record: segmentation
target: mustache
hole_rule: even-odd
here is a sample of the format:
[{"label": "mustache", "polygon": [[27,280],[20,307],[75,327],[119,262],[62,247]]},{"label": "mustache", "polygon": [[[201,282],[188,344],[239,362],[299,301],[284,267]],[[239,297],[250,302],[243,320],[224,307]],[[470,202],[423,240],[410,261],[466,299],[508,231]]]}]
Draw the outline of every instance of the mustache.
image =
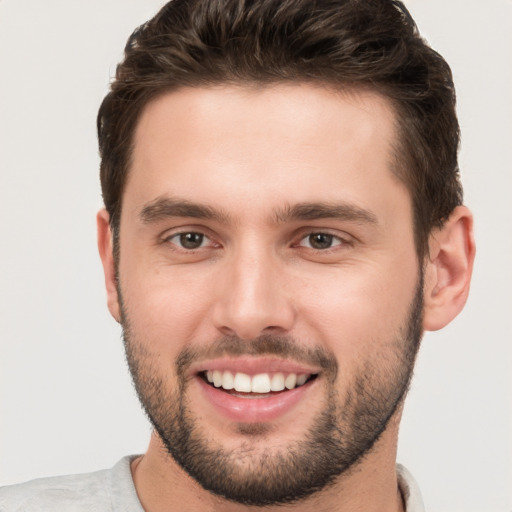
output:
[{"label": "mustache", "polygon": [[318,346],[311,347],[302,344],[290,336],[279,336],[267,334],[249,340],[240,338],[236,336],[225,336],[215,340],[209,346],[188,346],[181,351],[176,360],[176,366],[177,374],[183,377],[194,362],[206,359],[211,359],[228,356],[236,357],[245,356],[277,356],[284,359],[290,359],[308,365],[320,367],[330,378],[335,378],[338,371],[338,363],[333,353],[325,348]]}]

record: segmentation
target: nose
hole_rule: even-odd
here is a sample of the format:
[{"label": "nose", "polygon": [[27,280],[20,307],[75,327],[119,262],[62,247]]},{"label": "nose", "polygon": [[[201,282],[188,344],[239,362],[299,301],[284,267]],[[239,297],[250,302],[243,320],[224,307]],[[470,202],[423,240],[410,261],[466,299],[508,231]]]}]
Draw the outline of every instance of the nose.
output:
[{"label": "nose", "polygon": [[285,272],[278,256],[271,254],[270,250],[245,248],[225,263],[222,270],[218,275],[217,299],[213,308],[213,319],[215,326],[223,335],[236,336],[242,339],[253,339],[263,334],[278,334],[283,335],[291,329],[295,320],[295,312],[290,294]]}]

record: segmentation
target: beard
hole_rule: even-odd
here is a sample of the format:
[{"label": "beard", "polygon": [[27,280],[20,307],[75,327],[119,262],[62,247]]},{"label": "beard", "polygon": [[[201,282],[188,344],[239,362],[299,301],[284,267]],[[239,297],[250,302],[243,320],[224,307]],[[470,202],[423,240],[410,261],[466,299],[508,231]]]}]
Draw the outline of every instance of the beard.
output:
[{"label": "beard", "polygon": [[[328,487],[341,475],[357,465],[372,448],[385,430],[391,418],[403,401],[408,389],[422,335],[423,277],[421,272],[416,290],[407,315],[394,338],[383,347],[381,353],[374,353],[359,365],[354,377],[344,390],[342,399],[337,389],[338,363],[333,353],[321,347],[307,348],[291,337],[265,335],[252,340],[244,340],[234,337],[219,338],[205,348],[189,346],[183,349],[174,362],[177,385],[170,386],[167,376],[158,371],[158,355],[149,350],[150,345],[136,338],[131,328],[128,314],[119,293],[126,355],[135,388],[145,412],[171,457],[184,470],[206,490],[227,500],[246,505],[264,506],[294,503]],[[302,439],[291,441],[284,446],[270,448],[267,437],[273,428],[269,424],[261,423],[234,425],[243,439],[238,448],[227,449],[210,436],[207,428],[201,426],[189,410],[187,370],[197,359],[221,356],[255,355],[277,356],[320,367],[326,390],[321,412],[316,417]]]}]

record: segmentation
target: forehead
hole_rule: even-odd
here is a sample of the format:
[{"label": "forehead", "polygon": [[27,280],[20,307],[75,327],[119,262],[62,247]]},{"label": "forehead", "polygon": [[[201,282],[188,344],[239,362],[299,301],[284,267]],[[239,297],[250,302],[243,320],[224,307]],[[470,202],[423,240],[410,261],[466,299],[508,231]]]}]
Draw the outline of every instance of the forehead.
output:
[{"label": "forehead", "polygon": [[347,91],[343,92],[324,87],[303,84],[259,87],[221,86],[202,88],[187,88],[166,94],[152,101],[143,111],[135,132],[133,157],[125,191],[124,206],[140,207],[150,201],[165,195],[218,206],[231,211],[247,212],[250,204],[259,201],[260,211],[265,207],[277,209],[285,202],[291,204],[312,201],[347,201],[355,203],[386,198],[393,189],[403,189],[392,173],[395,138],[395,114],[388,101],[376,93]]}]

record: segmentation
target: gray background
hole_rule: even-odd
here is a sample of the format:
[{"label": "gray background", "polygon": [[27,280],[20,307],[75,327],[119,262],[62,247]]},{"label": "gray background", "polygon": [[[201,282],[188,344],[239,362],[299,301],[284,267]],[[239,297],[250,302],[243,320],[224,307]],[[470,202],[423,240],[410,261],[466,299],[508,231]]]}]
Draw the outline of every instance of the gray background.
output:
[{"label": "gray background", "polygon": [[[163,2],[155,0],[2,0],[0,8],[0,485],[47,475],[89,471],[113,465],[123,454],[144,452],[150,430],[136,400],[123,359],[119,328],[107,314],[101,269],[95,243],[95,212],[101,205],[94,117],[132,28],[149,18]],[[460,159],[468,204],[475,213],[478,250],[471,296],[464,312],[443,331],[426,335],[401,428],[399,458],[417,477],[429,512],[512,512],[512,263],[512,40],[512,0],[410,0],[406,2],[426,39],[450,62],[455,76],[463,138]]]}]

